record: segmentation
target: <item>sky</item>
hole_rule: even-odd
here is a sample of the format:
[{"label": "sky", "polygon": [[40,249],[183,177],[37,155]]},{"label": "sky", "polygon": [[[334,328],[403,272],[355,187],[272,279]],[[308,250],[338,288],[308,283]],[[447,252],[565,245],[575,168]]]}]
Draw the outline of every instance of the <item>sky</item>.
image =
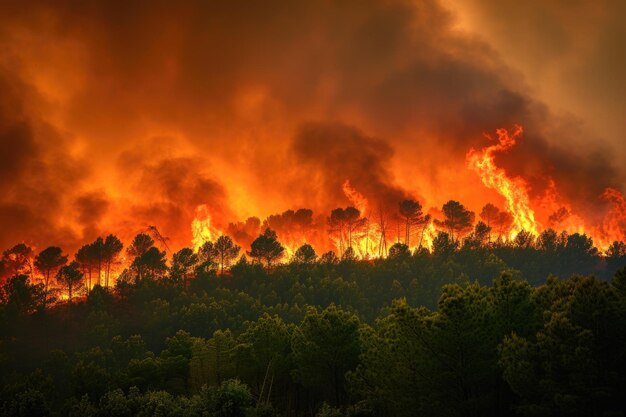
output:
[{"label": "sky", "polygon": [[228,224],[300,208],[311,208],[321,225],[331,209],[350,204],[342,188],[346,180],[373,204],[395,204],[403,198],[415,198],[433,212],[449,199],[459,200],[476,212],[488,201],[504,208],[504,199],[467,168],[467,152],[487,146],[496,129],[522,125],[525,133],[515,146],[495,160],[513,178],[522,178],[539,220],[544,226],[555,209],[564,206],[585,225],[597,224],[616,209],[603,195],[608,187],[625,192],[625,147],[626,27],[619,21],[626,11],[625,1],[408,0],[295,2],[288,0],[257,2],[207,1],[30,1],[1,1],[0,7],[0,249],[22,241],[39,248],[54,244],[71,251],[98,236],[114,232],[125,240],[155,224],[175,248],[191,244],[191,224],[202,205],[217,230],[227,230]]}]

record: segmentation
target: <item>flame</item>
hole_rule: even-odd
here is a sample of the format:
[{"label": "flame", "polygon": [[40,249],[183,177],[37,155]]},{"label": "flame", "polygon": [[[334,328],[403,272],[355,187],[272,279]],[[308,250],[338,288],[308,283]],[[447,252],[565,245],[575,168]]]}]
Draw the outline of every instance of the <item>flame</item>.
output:
[{"label": "flame", "polygon": [[206,204],[201,204],[196,207],[195,212],[195,217],[192,222],[191,226],[192,232],[192,244],[195,252],[207,241],[215,241],[222,233],[211,224],[211,217],[208,208]]},{"label": "flame", "polygon": [[604,217],[601,225],[596,233],[596,240],[599,247],[605,249],[614,241],[626,241],[626,200],[623,194],[619,191],[613,188],[606,188],[601,197],[602,199],[611,203],[611,207]]},{"label": "flame", "polygon": [[517,139],[522,136],[523,130],[521,126],[515,125],[512,133],[502,128],[496,130],[498,142],[479,151],[472,149],[467,154],[468,167],[478,173],[483,183],[487,187],[495,190],[505,198],[507,210],[512,214],[514,220],[509,237],[513,237],[522,230],[535,234],[539,232],[533,209],[530,206],[526,182],[520,177],[510,178],[505,170],[496,166],[494,160],[494,154],[508,150],[515,145]]},{"label": "flame", "polygon": [[576,233],[585,233],[585,227],[583,219],[574,213],[570,205],[562,199],[557,189],[553,179],[549,179],[548,186],[539,204],[550,214],[548,221],[551,228],[560,231],[565,231],[569,234]]},{"label": "flame", "polygon": [[366,216],[369,215],[368,210],[368,200],[359,192],[353,187],[348,179],[346,179],[342,187],[343,191],[345,195],[353,206],[359,210],[362,216]]},{"label": "flame", "polygon": [[373,251],[377,253],[372,246],[372,239],[374,230],[379,226],[369,220],[369,202],[362,194],[353,187],[348,179],[346,179],[342,187],[345,196],[356,209],[358,209],[362,217],[367,219],[366,227],[357,234],[352,236],[352,248],[356,254],[362,258],[369,258]]}]

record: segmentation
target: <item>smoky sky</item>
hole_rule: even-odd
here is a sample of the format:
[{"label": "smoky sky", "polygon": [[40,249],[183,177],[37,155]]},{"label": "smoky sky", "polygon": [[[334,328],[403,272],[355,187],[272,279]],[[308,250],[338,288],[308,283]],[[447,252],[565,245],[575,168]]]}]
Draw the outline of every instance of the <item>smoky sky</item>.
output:
[{"label": "smoky sky", "polygon": [[[542,74],[517,65],[495,37],[496,29],[467,30],[468,5],[457,9],[439,1],[342,1],[300,2],[277,0],[268,2],[64,1],[3,2],[0,8],[0,247],[23,241],[39,246],[58,243],[73,251],[81,242],[109,232],[127,237],[154,224],[178,246],[190,244],[190,223],[197,205],[206,203],[217,226],[303,207],[312,208],[318,214],[348,203],[340,188],[346,179],[369,199],[389,201],[407,197],[419,198],[426,207],[438,207],[449,198],[465,199],[474,211],[493,197],[465,167],[467,150],[489,145],[483,133],[520,123],[526,134],[512,153],[498,157],[498,163],[528,181],[531,195],[541,195],[552,178],[565,201],[583,214],[594,209],[605,186],[623,187],[624,173],[617,170],[616,141],[589,127],[593,111],[563,112],[537,85]],[[613,53],[610,44],[587,45],[573,29],[554,34],[543,30],[529,47],[543,52],[542,37],[551,45],[563,41],[572,49],[578,44],[590,55],[600,57]],[[507,13],[470,1],[474,19]],[[558,28],[577,21],[570,13],[552,13]],[[623,65],[618,61],[596,68],[593,77],[605,70],[611,74]],[[593,84],[582,72],[579,77],[586,91]],[[519,48],[519,38],[507,32],[510,44]],[[514,30],[523,35],[523,22],[515,21]],[[532,19],[537,15],[523,12],[519,20]],[[559,65],[558,57],[550,60],[552,67]]]}]

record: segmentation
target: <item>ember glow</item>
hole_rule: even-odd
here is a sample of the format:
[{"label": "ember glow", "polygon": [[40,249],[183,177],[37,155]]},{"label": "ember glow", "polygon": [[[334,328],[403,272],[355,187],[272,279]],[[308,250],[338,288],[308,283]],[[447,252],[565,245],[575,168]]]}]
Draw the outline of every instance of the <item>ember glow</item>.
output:
[{"label": "ember glow", "polygon": [[[566,16],[552,12],[549,29],[529,17],[554,10],[543,2],[504,2],[497,10],[480,1],[450,2],[444,0],[364,2],[260,2],[243,11],[236,2],[191,2],[130,5],[98,0],[82,5],[52,2],[2,2],[0,9],[0,247],[7,248],[21,241],[38,250],[56,244],[71,256],[83,243],[114,233],[126,245],[150,224],[160,233],[159,248],[170,253],[227,235],[247,252],[252,241],[268,227],[276,231],[289,259],[304,242],[313,245],[318,254],[331,250],[341,255],[349,244],[359,258],[386,256],[389,246],[406,240],[398,214],[398,202],[414,198],[434,220],[441,220],[441,206],[449,200],[457,200],[477,215],[487,202],[513,215],[513,224],[503,235],[509,240],[522,230],[537,234],[548,228],[590,235],[600,250],[625,237],[624,161],[623,126],[624,60],[599,68],[593,65],[623,53],[623,47],[605,42],[624,30],[610,6],[572,5]],[[430,220],[410,230],[409,249],[430,248],[439,229]],[[360,212],[356,224],[330,234],[328,220],[333,209],[350,207]],[[526,16],[531,29],[502,31],[496,22],[519,23]],[[527,47],[511,35],[533,32]],[[570,25],[568,19],[581,19],[586,25]],[[549,36],[559,32],[559,42]]]}]

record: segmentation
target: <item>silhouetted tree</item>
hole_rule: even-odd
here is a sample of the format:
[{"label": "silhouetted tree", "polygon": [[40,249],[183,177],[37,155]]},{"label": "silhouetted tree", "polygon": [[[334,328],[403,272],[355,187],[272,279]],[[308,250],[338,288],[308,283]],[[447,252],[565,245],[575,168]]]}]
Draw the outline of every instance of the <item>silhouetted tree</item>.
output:
[{"label": "silhouetted tree", "polygon": [[[442,210],[445,217],[444,221],[435,221],[439,226],[447,229],[452,240],[458,240],[462,234],[472,228],[474,220],[474,213],[465,208],[462,204],[457,201],[451,200],[443,205]],[[455,239],[455,232],[457,235],[457,239]]]},{"label": "silhouetted tree", "polygon": [[137,276],[137,281],[140,281],[143,277],[143,273],[146,266],[145,263],[150,258],[154,257],[157,254],[153,253],[144,259],[141,259],[153,246],[155,242],[148,234],[140,233],[133,238],[133,240],[126,250],[128,255],[132,260],[131,267],[135,272]]},{"label": "silhouetted tree", "polygon": [[344,211],[346,230],[347,234],[348,248],[352,248],[353,244],[353,238],[359,237],[359,235],[363,230],[367,222],[367,218],[362,218],[359,210],[353,207],[347,207]]},{"label": "silhouetted tree", "polygon": [[408,199],[400,202],[399,207],[399,215],[403,218],[405,225],[405,243],[409,248],[410,246],[411,226],[423,223],[424,219],[424,215],[422,211],[422,207],[420,203],[414,200]]},{"label": "silhouetted tree", "polygon": [[44,276],[44,287],[45,297],[47,297],[49,286],[49,280],[51,275],[55,275],[58,269],[67,263],[68,256],[62,254],[62,248],[52,246],[43,250],[35,257],[34,264],[35,268]]},{"label": "silhouetted tree", "polygon": [[534,236],[528,231],[524,230],[520,230],[514,238],[513,243],[517,248],[524,249],[529,249],[533,247],[534,241]]},{"label": "silhouetted tree", "polygon": [[198,259],[199,264],[198,265],[199,270],[205,272],[215,267],[217,263],[216,261],[217,257],[217,252],[212,241],[205,241],[202,245],[197,251]]},{"label": "silhouetted tree", "polygon": [[32,267],[31,260],[33,256],[33,249],[24,243],[20,243],[4,251],[2,258],[3,268],[12,276],[16,276],[22,274],[27,274],[32,277],[33,268]]},{"label": "silhouetted tree", "polygon": [[68,265],[62,266],[58,271],[56,275],[56,280],[67,289],[68,293],[68,303],[71,303],[72,299],[73,293],[80,288],[83,277],[83,273],[79,270],[80,266],[78,262],[74,261]]},{"label": "silhouetted tree", "polygon": [[501,211],[493,222],[494,226],[498,231],[498,239],[501,239],[503,235],[507,234],[510,230],[513,223],[513,216],[509,213],[505,211]]},{"label": "silhouetted tree", "polygon": [[251,245],[251,251],[247,252],[249,256],[257,260],[265,260],[268,271],[271,267],[272,262],[281,258],[284,252],[284,248],[277,239],[276,234],[273,230],[267,228],[263,234],[262,234],[253,241]]},{"label": "silhouetted tree", "polygon": [[142,233],[135,236],[131,244],[127,249],[127,253],[130,257],[135,258],[141,256],[146,252],[153,246],[155,242],[149,235]]},{"label": "silhouetted tree", "polygon": [[445,259],[452,255],[458,248],[458,242],[452,239],[448,233],[439,231],[433,240],[432,249],[434,255],[441,258]]},{"label": "silhouetted tree", "polygon": [[98,237],[95,241],[90,244],[89,252],[94,264],[94,268],[97,269],[98,283],[100,285],[102,277],[102,272],[104,264],[105,255],[104,250],[104,241],[102,237]]},{"label": "silhouetted tree", "polygon": [[304,264],[309,264],[314,263],[317,258],[317,255],[313,247],[309,244],[304,244],[298,248],[295,253],[293,259],[294,262]]},{"label": "silhouetted tree", "polygon": [[329,228],[329,235],[336,235],[339,243],[339,251],[341,255],[344,250],[344,239],[346,223],[346,217],[344,209],[340,208],[337,208],[333,210],[332,209],[330,217],[328,217],[327,221]]},{"label": "silhouetted tree", "polygon": [[320,263],[328,265],[332,265],[336,264],[340,261],[334,251],[329,251],[324,253],[323,253],[320,258]]},{"label": "silhouetted tree", "polygon": [[179,251],[173,254],[172,267],[172,274],[176,275],[180,275],[182,279],[182,283],[183,287],[186,287],[189,272],[191,271],[198,262],[198,255],[194,253],[191,248],[184,248]]},{"label": "silhouetted tree", "polygon": [[555,230],[551,229],[547,229],[540,233],[536,240],[536,245],[539,250],[550,253],[554,253],[563,248],[567,239],[567,235],[559,235]]},{"label": "silhouetted tree", "polygon": [[353,248],[352,247],[348,247],[344,252],[341,258],[342,263],[343,262],[353,262],[357,260],[357,256]]},{"label": "silhouetted tree", "polygon": [[411,253],[407,244],[397,242],[390,247],[389,252],[389,259],[406,259],[410,257]]},{"label": "silhouetted tree", "polygon": [[216,241],[214,245],[214,249],[217,255],[217,258],[219,262],[221,273],[222,275],[224,273],[224,269],[229,266],[232,261],[236,259],[239,254],[240,250],[240,246],[236,245],[230,237],[226,235],[221,235]]},{"label": "silhouetted tree", "polygon": [[74,256],[74,258],[79,264],[84,275],[87,274],[87,283],[86,287],[88,292],[92,287],[92,273],[95,261],[95,256],[93,253],[93,247],[88,244],[80,247]]},{"label": "silhouetted tree", "polygon": [[153,246],[146,250],[143,254],[135,258],[131,266],[136,271],[137,277],[137,281],[139,281],[147,276],[151,277],[160,276],[167,270],[166,261],[166,251],[161,251]]},{"label": "silhouetted tree", "polygon": [[109,234],[105,239],[103,243],[102,252],[102,256],[104,261],[105,267],[105,287],[108,288],[109,284],[109,278],[110,274],[111,266],[116,260],[123,248],[122,242],[115,235]]},{"label": "silhouetted tree", "polygon": [[488,202],[482,209],[479,216],[490,229],[488,235],[488,241],[491,242],[491,231],[496,223],[499,215],[500,211],[496,206]]},{"label": "silhouetted tree", "polygon": [[45,306],[46,296],[43,284],[32,284],[29,279],[28,275],[16,275],[8,279],[6,283],[2,286],[2,291],[0,291],[0,300],[2,301],[3,313],[12,319],[16,317],[31,313]]},{"label": "silhouetted tree", "polygon": [[626,243],[619,241],[614,241],[609,247],[605,253],[606,257],[608,270],[609,274],[613,274],[620,266],[626,265]]}]

